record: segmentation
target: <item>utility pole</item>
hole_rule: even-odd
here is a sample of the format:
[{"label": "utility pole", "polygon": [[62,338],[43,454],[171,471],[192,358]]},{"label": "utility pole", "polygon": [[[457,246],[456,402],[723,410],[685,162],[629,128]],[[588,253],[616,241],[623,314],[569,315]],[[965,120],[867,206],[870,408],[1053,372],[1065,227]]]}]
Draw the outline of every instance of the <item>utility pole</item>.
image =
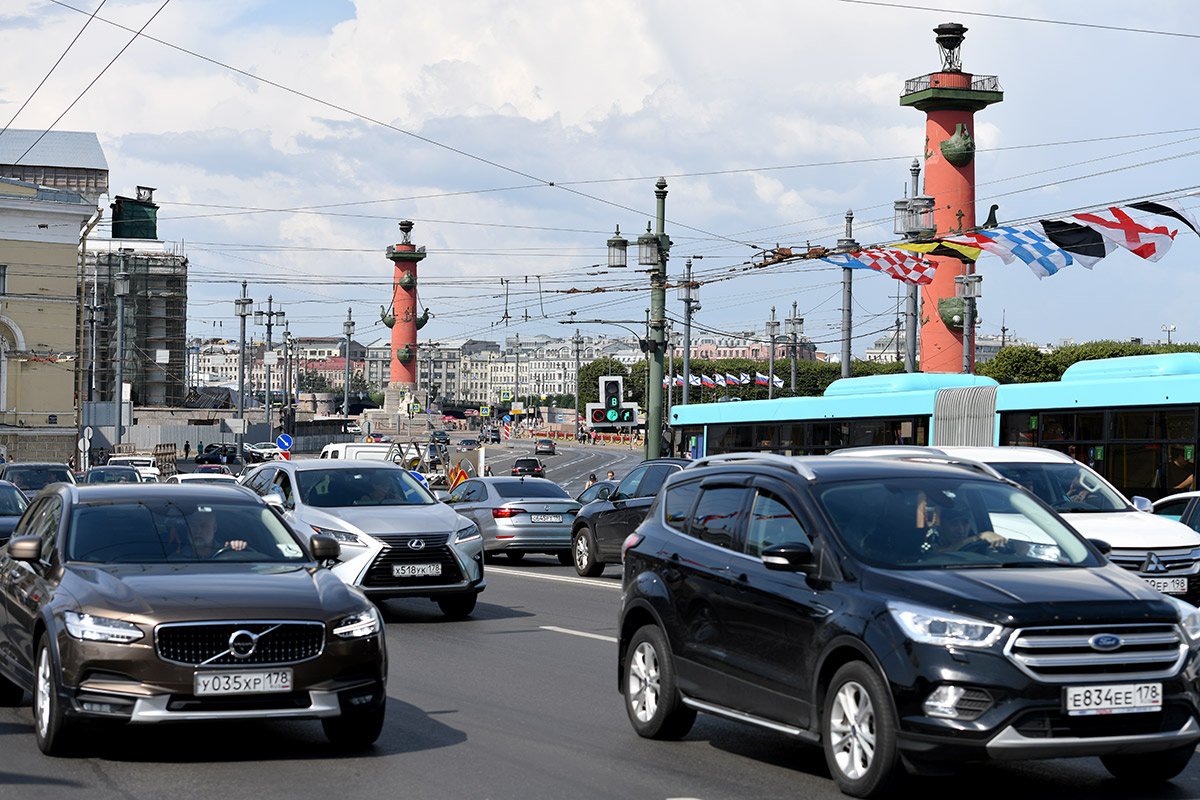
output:
[{"label": "utility pole", "polygon": [[803,318],[798,317],[798,304],[795,300],[792,305],[792,316],[787,321],[791,347],[791,360],[790,391],[794,397],[796,393],[798,348],[798,340],[803,331]]},{"label": "utility pole", "polygon": [[697,255],[688,258],[685,264],[685,271],[684,280],[680,293],[684,306],[684,325],[682,367],[683,372],[682,405],[687,405],[689,401],[690,375],[691,327],[692,314],[701,308],[700,303],[695,292],[696,287],[692,279],[692,260],[704,258]]},{"label": "utility pole", "polygon": [[771,318],[766,324],[770,347],[769,358],[768,383],[768,399],[773,399],[775,362],[775,343],[779,328],[779,323],[776,319],[776,307],[772,304],[771,311]]},{"label": "utility pole", "polygon": [[514,374],[514,389],[513,396],[515,400],[520,400],[520,346],[519,333],[515,333],[515,351]]},{"label": "utility pole", "polygon": [[650,332],[652,355],[647,383],[648,384],[646,442],[646,459],[660,458],[664,419],[661,386],[664,368],[665,334],[665,288],[669,251],[671,242],[665,231],[665,206],[668,185],[664,177],[660,177],[656,183],[656,213],[657,265],[651,273],[651,305]]},{"label": "utility pole", "polygon": [[1006,334],[1008,329],[1005,324],[1005,310],[1002,310],[1001,340],[1001,348],[1006,347]]},{"label": "utility pole", "polygon": [[[852,269],[844,266],[842,280],[842,312],[841,335],[841,378],[850,377],[851,373],[852,299]],[[858,244],[853,238],[852,229],[854,215],[852,210],[847,210],[845,217],[845,237],[837,242],[837,248],[839,252],[850,252],[859,249]]]},{"label": "utility pole", "polygon": [[271,365],[266,354],[272,353],[272,329],[277,319],[282,321],[285,315],[284,310],[275,310],[273,306],[273,295],[268,296],[268,308],[265,313],[261,309],[254,311],[256,324],[264,324],[264,317],[267,334],[266,347],[264,353],[265,389],[264,418],[268,431],[268,437],[271,433],[272,377]]},{"label": "utility pole", "polygon": [[252,314],[251,307],[253,302],[247,295],[247,281],[242,281],[242,296],[234,300],[235,312],[240,321],[238,375],[238,419],[241,423],[236,438],[238,456],[243,456],[245,420],[245,369],[246,347],[246,318]]},{"label": "utility pole", "polygon": [[291,390],[292,382],[291,359],[290,354],[292,343],[292,338],[289,328],[289,322],[285,320],[284,327],[283,347],[284,365],[284,378],[282,384],[282,397],[281,426],[284,432],[290,434],[294,432],[293,419],[294,421],[293,398]]},{"label": "utility pole", "polygon": [[116,361],[114,395],[116,415],[115,426],[114,445],[121,445],[123,433],[123,387],[125,352],[125,301],[130,289],[130,277],[126,270],[126,252],[123,247],[120,254],[121,268],[114,282],[114,293],[117,303],[117,326]]},{"label": "utility pole", "polygon": [[[581,361],[581,355],[580,350],[582,339],[579,329],[576,328],[574,336],[572,340],[575,346],[575,417],[576,437],[580,432],[581,410],[580,383]],[[571,312],[572,316],[576,312]]]},{"label": "utility pole", "polygon": [[352,319],[352,308],[348,307],[346,320],[343,325],[343,329],[346,339],[345,366],[344,381],[343,404],[342,409],[344,417],[349,417],[349,399],[351,370],[350,366],[351,362],[351,350],[352,340],[351,338],[355,328],[355,324]]},{"label": "utility pole", "polygon": [[[905,328],[905,371],[911,373],[917,370],[918,327],[917,323],[918,315],[919,287],[914,283],[906,283]],[[919,192],[921,167],[920,162],[915,157],[910,167],[912,182],[912,202],[910,206],[914,212],[932,206],[932,201]],[[918,218],[915,212],[910,218]],[[920,235],[924,235],[923,229]]]}]

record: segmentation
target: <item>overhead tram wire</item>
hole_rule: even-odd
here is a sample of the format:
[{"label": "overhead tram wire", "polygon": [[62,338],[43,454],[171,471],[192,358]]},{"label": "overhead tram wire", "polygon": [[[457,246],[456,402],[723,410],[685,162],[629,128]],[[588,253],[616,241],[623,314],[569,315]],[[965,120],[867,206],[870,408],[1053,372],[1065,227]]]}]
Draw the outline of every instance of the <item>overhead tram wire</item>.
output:
[{"label": "overhead tram wire", "polygon": [[83,34],[99,12],[108,0],[101,0],[100,4],[94,10],[77,33],[45,75],[0,131],[0,137],[9,130],[12,125],[55,71]]},{"label": "overhead tram wire", "polygon": [[[66,115],[138,38],[149,24],[162,12],[172,0],[163,0],[162,4],[133,35],[130,39],[67,107],[34,141],[18,158],[13,161],[14,165],[18,164]],[[92,14],[92,18],[107,21],[97,16],[99,9]]]}]

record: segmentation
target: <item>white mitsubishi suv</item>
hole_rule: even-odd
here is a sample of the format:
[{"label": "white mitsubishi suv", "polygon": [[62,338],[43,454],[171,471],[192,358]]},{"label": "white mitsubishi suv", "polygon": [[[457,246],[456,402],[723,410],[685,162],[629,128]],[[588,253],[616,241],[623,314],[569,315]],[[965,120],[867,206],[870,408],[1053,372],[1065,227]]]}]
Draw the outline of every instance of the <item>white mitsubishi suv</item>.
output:
[{"label": "white mitsubishi suv", "polygon": [[910,458],[948,458],[970,464],[980,464],[1004,478],[1021,485],[1048,504],[1085,538],[1103,541],[1112,548],[1107,554],[1110,561],[1135,573],[1154,588],[1200,606],[1200,534],[1180,522],[1149,513],[1151,503],[1142,497],[1129,500],[1091,468],[1064,453],[1046,448],[1019,446],[985,447],[955,446],[917,447],[895,446],[853,448],[837,451],[835,456]]}]

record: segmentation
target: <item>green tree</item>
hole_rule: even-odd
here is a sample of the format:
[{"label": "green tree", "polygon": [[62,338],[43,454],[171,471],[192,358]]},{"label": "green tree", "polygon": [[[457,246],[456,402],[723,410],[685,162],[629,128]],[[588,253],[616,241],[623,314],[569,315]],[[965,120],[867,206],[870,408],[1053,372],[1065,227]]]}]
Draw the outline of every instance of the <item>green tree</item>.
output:
[{"label": "green tree", "polygon": [[328,380],[322,375],[318,373],[304,370],[300,370],[297,376],[299,391],[304,392],[312,392],[316,393],[331,392],[332,388]]}]

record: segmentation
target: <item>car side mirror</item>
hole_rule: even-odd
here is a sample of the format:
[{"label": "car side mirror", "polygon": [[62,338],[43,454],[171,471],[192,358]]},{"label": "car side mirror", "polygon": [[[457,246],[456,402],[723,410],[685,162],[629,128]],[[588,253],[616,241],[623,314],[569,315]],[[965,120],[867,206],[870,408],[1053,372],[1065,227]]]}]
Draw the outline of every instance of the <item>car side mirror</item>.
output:
[{"label": "car side mirror", "polygon": [[1107,556],[1111,552],[1112,546],[1106,540],[1096,539],[1093,538],[1088,540],[1095,548],[1099,550],[1101,554]]},{"label": "car side mirror", "polygon": [[339,542],[330,536],[319,534],[311,537],[309,541],[309,546],[312,557],[319,562],[331,561],[338,559],[340,552],[340,546]]},{"label": "car side mirror", "polygon": [[40,560],[42,541],[39,536],[25,535],[10,539],[8,543],[8,554],[13,560],[28,562],[36,562]]},{"label": "car side mirror", "polygon": [[1153,508],[1152,503],[1148,498],[1141,496],[1135,496],[1130,499],[1136,510],[1147,512],[1152,512]]},{"label": "car side mirror", "polygon": [[812,575],[817,571],[817,565],[811,545],[800,542],[788,542],[769,547],[761,552],[760,557],[763,564],[769,570],[789,572],[801,572],[807,575]]}]

